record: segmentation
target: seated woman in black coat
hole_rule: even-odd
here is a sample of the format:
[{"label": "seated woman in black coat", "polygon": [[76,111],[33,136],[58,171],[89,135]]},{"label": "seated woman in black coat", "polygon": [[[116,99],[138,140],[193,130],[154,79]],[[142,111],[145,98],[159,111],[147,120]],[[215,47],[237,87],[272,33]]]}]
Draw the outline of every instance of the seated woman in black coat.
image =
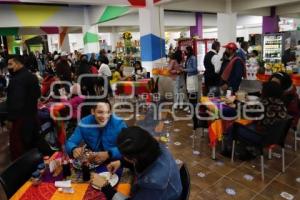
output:
[{"label": "seated woman in black coat", "polygon": [[[286,107],[283,100],[283,91],[281,87],[278,83],[272,81],[270,82],[263,83],[262,94],[260,101],[263,106],[262,120],[253,121],[253,122],[247,125],[246,124],[247,128],[255,131],[259,133],[265,133],[268,128],[269,127],[284,119],[288,116]],[[230,156],[231,151],[232,137],[232,130],[228,130],[226,145],[225,150],[221,153],[225,156]],[[259,140],[261,138],[251,132],[252,131],[243,130],[242,134],[244,138],[248,138],[252,141]]]}]

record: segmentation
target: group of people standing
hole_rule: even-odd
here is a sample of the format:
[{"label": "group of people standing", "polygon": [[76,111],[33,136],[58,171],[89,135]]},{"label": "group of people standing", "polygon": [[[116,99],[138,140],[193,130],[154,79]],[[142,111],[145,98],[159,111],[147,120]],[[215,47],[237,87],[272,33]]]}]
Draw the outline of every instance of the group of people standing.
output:
[{"label": "group of people standing", "polygon": [[242,43],[241,48],[238,49],[235,43],[231,42],[222,47],[226,48],[222,58],[218,54],[220,50],[221,46],[219,42],[215,41],[212,45],[212,49],[205,55],[204,60],[205,71],[204,75],[205,85],[205,90],[204,94],[208,94],[212,90],[216,88],[220,88],[222,90],[219,92],[226,91],[228,88],[234,92],[238,91],[241,82],[243,78],[246,78],[246,65],[245,67],[247,56],[247,51],[248,47],[247,43]]},{"label": "group of people standing", "polygon": [[169,54],[169,69],[173,82],[174,88],[173,92],[174,94],[174,98],[175,108],[181,107],[181,103],[182,103],[187,93],[188,98],[191,103],[196,104],[198,99],[199,91],[198,69],[197,68],[197,60],[192,47],[188,46],[183,53],[178,46],[174,52]]}]

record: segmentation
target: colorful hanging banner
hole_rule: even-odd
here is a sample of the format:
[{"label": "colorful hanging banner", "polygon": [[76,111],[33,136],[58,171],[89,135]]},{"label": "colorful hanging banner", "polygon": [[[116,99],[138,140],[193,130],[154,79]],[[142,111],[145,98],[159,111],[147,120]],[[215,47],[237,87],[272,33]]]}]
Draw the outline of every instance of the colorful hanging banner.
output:
[{"label": "colorful hanging banner", "polygon": [[18,35],[19,31],[19,28],[13,28],[15,27],[11,28],[0,28],[0,35],[3,36],[14,35]]},{"label": "colorful hanging banner", "polygon": [[145,7],[146,5],[146,0],[128,0],[128,1],[132,6],[137,7]]},{"label": "colorful hanging banner", "polygon": [[59,46],[61,47],[62,46],[66,36],[68,33],[68,27],[63,27],[61,33],[59,35]]},{"label": "colorful hanging banner", "polygon": [[57,13],[61,8],[62,7],[56,6],[40,6],[22,5],[12,5],[12,9],[16,14],[22,26],[39,26],[43,25],[43,24]]},{"label": "colorful hanging banner", "polygon": [[84,44],[93,43],[98,43],[99,41],[99,36],[96,34],[88,32],[86,32],[83,39],[84,40]]},{"label": "colorful hanging banner", "polygon": [[128,12],[130,8],[129,6],[107,6],[104,11],[100,18],[99,19],[97,23],[101,23],[115,19],[122,16]]}]

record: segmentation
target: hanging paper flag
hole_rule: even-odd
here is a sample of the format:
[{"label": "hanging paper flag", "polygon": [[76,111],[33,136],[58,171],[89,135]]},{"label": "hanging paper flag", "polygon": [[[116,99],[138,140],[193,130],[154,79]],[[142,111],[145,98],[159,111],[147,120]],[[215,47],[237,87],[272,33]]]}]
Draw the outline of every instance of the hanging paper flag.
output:
[{"label": "hanging paper flag", "polygon": [[93,43],[97,43],[99,40],[99,36],[96,34],[90,32],[86,32],[84,36],[84,44]]},{"label": "hanging paper flag", "polygon": [[59,28],[57,27],[41,27],[39,28],[47,34],[58,34],[59,32]]},{"label": "hanging paper flag", "polygon": [[59,46],[61,47],[62,46],[66,36],[67,36],[68,31],[68,27],[64,27],[63,26],[62,31],[59,35]]},{"label": "hanging paper flag", "polygon": [[104,11],[100,18],[99,19],[97,23],[101,23],[115,19],[122,16],[128,12],[130,8],[129,6],[107,6]]},{"label": "hanging paper flag", "polygon": [[62,9],[62,7],[56,6],[47,6],[33,5],[35,6],[29,5],[12,5],[12,10],[16,15],[20,22],[22,26],[41,26]]},{"label": "hanging paper flag", "polygon": [[11,35],[18,35],[19,31],[19,28],[13,28],[15,27],[11,28],[0,28],[0,35],[4,36]]},{"label": "hanging paper flag", "polygon": [[145,7],[146,5],[146,0],[128,0],[128,1],[132,6],[137,7]]}]

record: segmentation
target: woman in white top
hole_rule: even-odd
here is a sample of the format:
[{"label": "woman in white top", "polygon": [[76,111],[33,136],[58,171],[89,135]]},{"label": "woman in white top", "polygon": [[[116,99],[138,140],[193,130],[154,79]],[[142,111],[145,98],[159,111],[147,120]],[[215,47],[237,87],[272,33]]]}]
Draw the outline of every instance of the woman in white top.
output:
[{"label": "woman in white top", "polygon": [[111,77],[112,75],[111,71],[108,65],[103,63],[102,63],[98,71],[98,74],[102,76]]},{"label": "woman in white top", "polygon": [[112,91],[111,87],[110,82],[112,75],[112,73],[108,65],[103,63],[102,63],[98,71],[98,74],[103,77],[107,77],[108,85],[108,86],[107,90],[109,95],[112,96]]}]

